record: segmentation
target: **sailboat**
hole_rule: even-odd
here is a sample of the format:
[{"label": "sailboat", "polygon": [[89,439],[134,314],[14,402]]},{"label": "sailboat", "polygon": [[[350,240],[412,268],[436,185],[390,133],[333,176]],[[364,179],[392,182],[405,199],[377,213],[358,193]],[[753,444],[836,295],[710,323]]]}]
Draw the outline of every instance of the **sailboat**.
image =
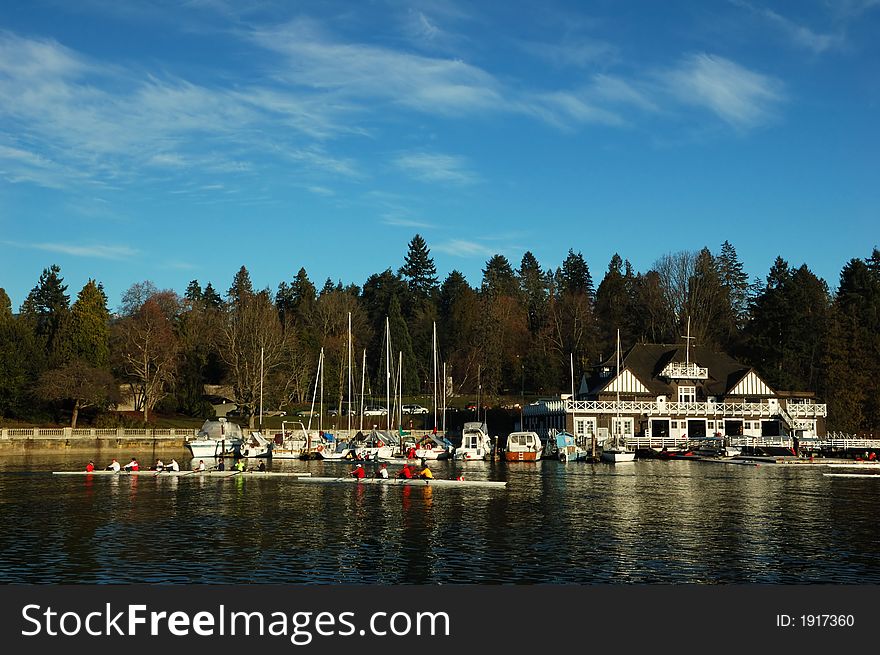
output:
[{"label": "sailboat", "polygon": [[250,431],[248,436],[244,437],[238,452],[242,458],[263,458],[272,456],[273,443],[264,438],[262,434],[263,404],[264,359],[264,350],[261,346],[260,378],[259,427],[257,431]]},{"label": "sailboat", "polygon": [[[438,433],[438,388],[439,366],[436,321],[433,325],[433,353],[432,357],[433,369],[433,403],[434,425],[432,434],[424,436],[415,449],[414,456],[419,459],[430,460],[450,459],[457,450],[444,434]],[[443,384],[443,427],[445,432],[445,365],[444,363]]]},{"label": "sailboat", "polygon": [[617,370],[615,383],[617,390],[616,404],[617,408],[617,415],[614,421],[610,444],[608,447],[603,448],[601,457],[603,461],[614,463],[630,462],[635,459],[635,451],[627,446],[624,439],[621,434],[621,424],[619,412],[620,402],[620,361],[621,353],[619,328],[617,334]]}]

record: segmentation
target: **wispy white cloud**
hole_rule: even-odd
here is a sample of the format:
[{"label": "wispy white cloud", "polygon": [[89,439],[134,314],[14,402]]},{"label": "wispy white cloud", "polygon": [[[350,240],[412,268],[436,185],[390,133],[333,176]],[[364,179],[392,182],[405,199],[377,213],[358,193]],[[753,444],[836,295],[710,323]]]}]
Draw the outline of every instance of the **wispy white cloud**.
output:
[{"label": "wispy white cloud", "polygon": [[428,222],[391,215],[382,216],[382,223],[389,226],[402,227],[410,227],[424,229],[430,229],[435,227],[435,225]]},{"label": "wispy white cloud", "polygon": [[40,242],[30,243],[23,243],[11,241],[3,241],[3,243],[14,247],[54,252],[79,257],[120,260],[135,256],[138,252],[137,250],[125,245],[111,245],[99,244],[81,245],[65,243]]},{"label": "wispy white cloud", "polygon": [[437,243],[432,246],[434,250],[455,256],[464,258],[485,257],[490,257],[497,254],[498,250],[477,241],[461,239],[453,239]]},{"label": "wispy white cloud", "polygon": [[362,102],[368,100],[380,100],[432,114],[455,115],[504,107],[504,98],[500,84],[492,75],[480,68],[457,59],[424,56],[370,44],[345,42],[329,35],[315,22],[301,19],[276,28],[252,31],[249,36],[258,44],[285,57],[286,66],[278,73],[290,83],[328,92],[334,91],[346,98],[355,98]]},{"label": "wispy white cloud", "polygon": [[335,192],[331,189],[323,186],[315,185],[310,186],[306,187],[308,191],[316,195],[327,197],[335,195]]},{"label": "wispy white cloud", "polygon": [[784,98],[781,81],[749,70],[732,61],[718,56],[706,54],[697,54],[686,57],[677,67],[659,72],[656,76],[666,92],[683,104],[703,107],[713,112],[728,124],[740,129],[754,128],[770,120],[777,106]]},{"label": "wispy white cloud", "polygon": [[[808,27],[765,7],[756,7],[750,3],[740,0],[733,0],[735,4],[750,11],[766,20],[788,38],[790,42],[799,47],[810,50],[817,54],[823,53],[829,50],[844,48],[846,44],[846,37],[842,28],[833,33],[822,33],[814,31]],[[860,13],[865,9],[861,7],[852,7]]]},{"label": "wispy white cloud", "polygon": [[[7,141],[0,153],[0,172],[9,181],[26,181],[52,188],[73,188],[84,183],[101,184],[143,181],[142,166],[195,174],[207,172],[237,174],[250,169],[257,158],[265,162],[267,153],[286,153],[285,160],[352,176],[354,163],[321,153],[313,140],[354,131],[340,117],[351,109],[342,102],[322,104],[318,97],[306,97],[290,91],[243,85],[232,89],[207,87],[168,75],[159,77],[140,70],[95,62],[49,39],[31,39],[0,31],[0,143]],[[27,135],[29,148],[15,143],[21,135]]]},{"label": "wispy white cloud", "polygon": [[480,177],[470,170],[466,160],[462,157],[438,153],[420,152],[400,154],[392,161],[396,168],[416,179],[426,182],[433,182],[457,185],[461,186],[474,184],[480,181]]},{"label": "wispy white cloud", "polygon": [[619,56],[619,49],[605,40],[580,38],[575,40],[567,39],[556,43],[528,41],[519,41],[516,45],[525,53],[559,67],[571,66],[578,68],[587,68],[599,63],[608,63]]}]

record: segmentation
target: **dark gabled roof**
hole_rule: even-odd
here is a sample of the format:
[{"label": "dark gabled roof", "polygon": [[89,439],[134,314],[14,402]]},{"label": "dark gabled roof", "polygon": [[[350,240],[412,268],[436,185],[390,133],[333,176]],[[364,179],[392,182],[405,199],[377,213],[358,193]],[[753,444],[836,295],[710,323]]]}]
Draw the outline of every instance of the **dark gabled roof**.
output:
[{"label": "dark gabled roof", "polygon": [[[629,370],[649,391],[653,395],[674,395],[676,388],[665,378],[659,376],[670,362],[686,362],[688,355],[684,346],[667,344],[636,344],[623,354],[621,360],[621,370]],[[726,355],[701,346],[691,346],[689,355],[690,361],[708,369],[708,379],[702,382],[707,395],[724,396],[750,372],[751,368]],[[616,355],[596,367],[587,380],[588,395],[595,396],[613,380],[616,361]],[[601,377],[600,372],[603,368],[611,368],[612,377]]]}]

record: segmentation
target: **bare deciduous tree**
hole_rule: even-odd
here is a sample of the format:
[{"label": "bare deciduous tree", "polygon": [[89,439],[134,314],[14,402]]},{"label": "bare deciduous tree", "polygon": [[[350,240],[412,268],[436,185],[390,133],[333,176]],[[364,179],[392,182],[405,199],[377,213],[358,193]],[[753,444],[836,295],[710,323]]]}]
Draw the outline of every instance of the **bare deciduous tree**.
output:
[{"label": "bare deciduous tree", "polygon": [[118,365],[130,383],[136,404],[143,412],[145,422],[149,419],[149,413],[169,391],[176,377],[178,344],[172,325],[173,316],[168,315],[168,308],[172,306],[170,298],[166,297],[169,292],[162,292],[151,297],[131,316],[122,320],[117,326],[117,348]]}]

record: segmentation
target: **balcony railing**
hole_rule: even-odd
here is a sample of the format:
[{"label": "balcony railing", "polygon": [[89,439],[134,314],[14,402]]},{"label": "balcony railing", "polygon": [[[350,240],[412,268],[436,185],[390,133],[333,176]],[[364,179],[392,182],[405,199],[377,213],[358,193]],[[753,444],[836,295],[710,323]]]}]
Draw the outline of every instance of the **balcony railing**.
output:
[{"label": "balcony railing", "polygon": [[670,362],[663,370],[660,375],[672,379],[708,379],[708,368],[701,367],[694,363]]},{"label": "balcony railing", "polygon": [[[779,414],[779,407],[764,403],[711,403],[699,402],[689,403],[645,401],[587,401],[567,400],[559,402],[564,402],[566,412],[571,413],[604,414],[634,414],[672,416],[754,417],[773,417]],[[789,405],[788,410],[793,418],[814,418],[826,416],[827,409],[825,404]]]}]

